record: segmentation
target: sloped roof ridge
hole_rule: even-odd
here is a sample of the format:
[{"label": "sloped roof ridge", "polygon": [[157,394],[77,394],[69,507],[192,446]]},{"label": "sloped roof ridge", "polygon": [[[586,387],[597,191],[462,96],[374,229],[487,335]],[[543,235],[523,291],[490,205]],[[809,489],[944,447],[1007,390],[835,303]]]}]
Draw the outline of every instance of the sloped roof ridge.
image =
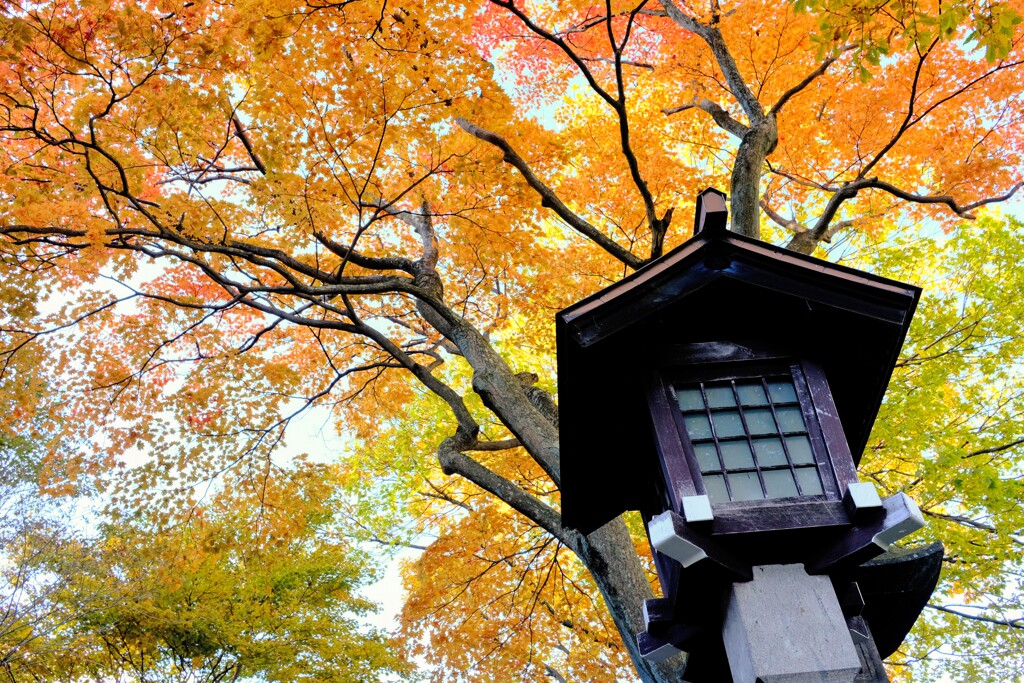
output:
[{"label": "sloped roof ridge", "polygon": [[918,287],[878,275],[789,250],[783,247],[732,232],[728,232],[713,234],[700,233],[692,237],[658,259],[650,262],[635,272],[570,306],[558,314],[568,323],[619,297],[627,294],[662,275],[714,243],[722,243],[742,251],[789,263],[803,269],[833,276],[850,282],[867,286],[893,293],[904,293],[909,289],[916,291]]}]

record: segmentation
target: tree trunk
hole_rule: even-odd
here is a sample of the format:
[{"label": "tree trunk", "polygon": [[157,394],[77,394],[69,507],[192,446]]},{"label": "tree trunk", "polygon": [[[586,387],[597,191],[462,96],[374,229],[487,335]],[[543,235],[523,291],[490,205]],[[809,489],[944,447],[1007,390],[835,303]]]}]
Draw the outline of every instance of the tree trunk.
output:
[{"label": "tree trunk", "polygon": [[[644,630],[643,602],[654,596],[626,524],[621,516],[586,536],[561,526],[556,511],[543,505],[518,505],[506,496],[504,501],[555,535],[578,556],[590,573],[603,596],[609,611],[639,675],[645,683],[681,683],[685,656],[674,657],[657,664],[650,663],[640,656],[635,635]],[[457,347],[473,369],[473,389],[557,485],[560,481],[559,440],[556,409],[552,400],[530,395],[531,383],[528,378],[517,376],[507,362],[472,325],[449,309],[443,311],[423,302],[419,307],[420,314]],[[441,302],[444,289],[437,274],[430,268],[417,275],[417,283]],[[450,454],[439,453],[443,469],[457,471]],[[507,492],[510,498],[529,497],[525,492]]]},{"label": "tree trunk", "polygon": [[588,569],[602,593],[609,611],[626,645],[638,674],[645,683],[679,683],[683,681],[683,671],[686,660],[683,654],[656,664],[648,662],[640,656],[635,635],[645,628],[642,609],[644,600],[654,597],[625,523],[621,516],[580,540],[579,546],[573,549]]},{"label": "tree trunk", "polygon": [[732,173],[730,190],[731,230],[740,234],[757,239],[760,239],[760,182],[766,158],[775,148],[778,138],[775,114],[770,114],[758,123],[752,125],[741,141]]}]

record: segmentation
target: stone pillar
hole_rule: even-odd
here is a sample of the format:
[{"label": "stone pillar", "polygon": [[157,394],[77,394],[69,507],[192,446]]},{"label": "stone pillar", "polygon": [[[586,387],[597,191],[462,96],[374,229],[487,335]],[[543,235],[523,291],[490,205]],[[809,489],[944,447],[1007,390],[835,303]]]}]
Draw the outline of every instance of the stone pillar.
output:
[{"label": "stone pillar", "polygon": [[802,564],[755,566],[753,581],[733,584],[729,596],[723,628],[723,638],[734,683],[853,683],[861,668],[861,662],[829,577],[808,575]]}]

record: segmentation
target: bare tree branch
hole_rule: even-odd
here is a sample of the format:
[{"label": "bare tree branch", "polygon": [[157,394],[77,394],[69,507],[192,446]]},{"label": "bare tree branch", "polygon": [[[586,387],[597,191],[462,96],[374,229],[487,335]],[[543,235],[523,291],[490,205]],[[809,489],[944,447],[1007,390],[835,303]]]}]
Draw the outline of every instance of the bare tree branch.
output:
[{"label": "bare tree branch", "polygon": [[328,250],[337,255],[360,267],[375,270],[400,270],[414,275],[414,270],[411,260],[397,257],[372,257],[361,254],[331,239],[323,233],[314,230],[313,235],[316,240],[325,246]]},{"label": "bare tree branch", "polygon": [[670,19],[682,28],[701,37],[709,45],[730,90],[746,114],[752,125],[761,123],[766,117],[763,107],[744,80],[719,30],[715,26],[702,24],[682,11],[672,0],[659,0]]},{"label": "bare tree branch", "polygon": [[835,190],[813,230],[795,237],[786,247],[804,253],[809,253],[808,248],[812,251],[816,243],[822,239],[843,202],[856,196],[860,190],[877,189],[909,202],[924,204],[944,204],[957,215],[967,219],[977,218],[971,211],[986,205],[1006,201],[1013,197],[1024,184],[1024,181],[1016,183],[1009,191],[999,196],[982,199],[962,206],[951,195],[919,195],[901,189],[877,178],[864,178],[850,182]]},{"label": "bare tree branch", "polygon": [[570,226],[602,248],[611,255],[629,267],[635,269],[643,265],[643,260],[622,247],[567,207],[555,193],[535,175],[527,163],[504,138],[490,131],[485,130],[462,118],[455,119],[461,128],[475,137],[500,149],[504,155],[503,160],[517,169],[528,183],[541,197],[541,205],[551,209]]},{"label": "bare tree branch", "polygon": [[461,452],[474,447],[473,440],[460,435],[444,440],[438,450],[438,457],[443,471],[447,474],[458,474],[507,503],[513,508],[543,528],[564,544],[573,548],[577,542],[576,534],[562,527],[560,513],[528,494],[519,487]]},{"label": "bare tree branch", "polygon": [[568,683],[564,676],[563,676],[555,669],[549,664],[545,663],[544,666],[546,675],[559,683]]},{"label": "bare tree branch", "polygon": [[954,615],[965,619],[1018,629],[1024,629],[1024,617],[1008,619],[998,619],[966,613],[943,606],[929,603],[925,606],[931,609]]},{"label": "bare tree branch", "polygon": [[[632,61],[623,59],[618,62],[622,65],[629,66],[654,71],[655,69],[654,65],[649,63]],[[614,65],[616,60],[603,57],[581,57],[582,60],[586,62],[593,62],[606,63]]]},{"label": "bare tree branch", "polygon": [[938,43],[941,38],[937,36],[923,52],[919,52],[918,61],[915,70],[908,99],[907,114],[891,138],[858,173],[856,180],[864,178],[867,174],[897,143],[905,132],[927,114],[927,111],[915,120],[914,113],[921,74],[927,57]]},{"label": "bare tree branch", "polygon": [[253,162],[257,168],[263,175],[267,175],[267,169],[264,163],[255,149],[250,134],[243,126],[236,112],[232,112],[231,119],[236,135],[242,143]]},{"label": "bare tree branch", "polygon": [[522,24],[535,34],[558,47],[576,66],[594,92],[612,106],[616,106],[616,100],[603,88],[597,82],[592,73],[585,63],[566,41],[559,36],[544,29],[536,24],[520,9],[516,7],[513,0],[489,0],[494,4],[508,11],[518,18]]},{"label": "bare tree branch", "polygon": [[829,243],[835,234],[854,225],[856,221],[850,220],[841,221],[831,224],[824,234],[818,240],[814,239],[809,228],[795,219],[788,219],[772,209],[766,200],[762,199],[760,205],[765,214],[776,224],[794,234],[789,245],[790,249],[803,253],[802,248],[808,248],[812,251],[817,241]]},{"label": "bare tree branch", "polygon": [[659,258],[663,252],[664,238],[672,218],[673,209],[669,208],[659,220],[657,215],[654,199],[640,171],[639,163],[631,144],[626,99],[626,90],[622,67],[622,56],[631,34],[637,14],[646,4],[647,0],[643,0],[630,12],[623,38],[620,43],[616,41],[611,15],[611,0],[605,0],[608,17],[606,24],[609,42],[613,52],[617,96],[614,103],[610,103],[617,114],[620,136],[620,145],[633,181],[642,198],[648,225],[651,232],[650,259]]},{"label": "bare tree branch", "polygon": [[963,458],[969,458],[983,455],[999,453],[1011,449],[1024,443],[1024,437],[1001,445],[976,450],[964,455]]},{"label": "bare tree branch", "polygon": [[807,87],[815,80],[825,73],[829,66],[837,60],[842,54],[855,48],[857,46],[851,44],[842,46],[837,48],[836,52],[824,60],[819,66],[800,82],[785,92],[774,105],[770,109],[770,114],[777,114],[793,96],[799,93]]},{"label": "bare tree branch", "polygon": [[911,86],[906,115],[897,129],[883,147],[859,170],[855,179],[839,187],[819,186],[819,188],[833,193],[813,230],[795,236],[786,247],[802,253],[811,253],[818,242],[831,233],[830,225],[843,202],[854,197],[863,189],[878,189],[909,202],[925,204],[946,204],[955,214],[968,219],[976,218],[971,212],[976,208],[1010,199],[1024,184],[1018,181],[1006,194],[981,200],[961,206],[950,195],[921,195],[906,191],[879,179],[866,177],[868,172],[882,160],[887,153],[893,149],[907,131],[922,120],[937,108],[963,94],[987,78],[1003,70],[1021,65],[1024,61],[1004,62],[933,102],[922,113],[915,112],[921,75],[926,60],[939,41],[937,37],[924,51],[919,53]]},{"label": "bare tree branch", "polygon": [[717,25],[719,18],[719,10],[715,4],[712,9],[712,21],[708,24],[703,24],[682,11],[672,0],[659,0],[669,16],[680,27],[697,35],[709,46],[723,76],[729,91],[747,116],[749,129],[742,135],[733,165],[730,180],[730,198],[731,230],[752,238],[760,238],[760,212],[759,207],[761,179],[767,157],[777,146],[778,134],[775,112],[766,113],[756,95],[746,83]]},{"label": "bare tree branch", "polygon": [[797,234],[803,233],[808,231],[807,227],[795,219],[787,219],[773,209],[764,198],[760,202],[761,208],[771,220],[783,228]]},{"label": "bare tree branch", "polygon": [[[575,52],[560,36],[544,29],[536,24],[511,1],[492,0],[490,1],[514,14],[530,31],[561,49],[577,67],[595,93],[615,111],[618,121],[620,146],[632,179],[643,201],[648,226],[651,231],[651,258],[656,258],[662,254],[664,238],[672,217],[672,209],[667,210],[661,218],[657,216],[654,198],[642,176],[637,158],[631,146],[625,85],[622,68],[624,50],[630,38],[637,17],[648,0],[642,0],[629,13],[622,41],[616,39],[613,28],[613,14],[610,1],[606,1],[605,23],[613,58],[610,62],[614,67],[616,94],[612,95],[598,84],[592,73],[586,66],[586,60]],[[598,61],[610,61],[603,58]]]},{"label": "bare tree branch", "polygon": [[664,114],[670,115],[694,108],[699,109],[711,115],[714,120],[720,127],[739,139],[743,138],[749,130],[749,127],[733,118],[726,110],[716,103],[705,98],[696,97],[689,103],[676,107],[662,110]]},{"label": "bare tree branch", "polygon": [[469,451],[496,451],[507,450],[522,447],[517,439],[506,439],[499,441],[478,441],[470,447],[465,449]]}]

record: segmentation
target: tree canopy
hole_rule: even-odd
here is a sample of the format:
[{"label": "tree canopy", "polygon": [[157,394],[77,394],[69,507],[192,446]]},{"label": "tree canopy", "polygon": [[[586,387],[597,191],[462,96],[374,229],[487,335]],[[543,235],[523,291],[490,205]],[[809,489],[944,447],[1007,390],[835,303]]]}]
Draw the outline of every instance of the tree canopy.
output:
[{"label": "tree canopy", "polygon": [[191,509],[189,522],[163,528],[142,517],[102,522],[92,533],[84,530],[84,513],[62,510],[34,493],[31,477],[21,476],[2,499],[16,511],[6,514],[0,593],[4,608],[0,629],[0,664],[9,680],[60,681],[92,680],[206,682],[247,680],[360,682],[410,674],[411,669],[390,639],[361,620],[374,606],[358,592],[370,576],[365,555],[357,551],[338,524],[336,482],[327,467],[304,464],[273,480],[262,493],[243,487],[227,487]]},{"label": "tree canopy", "polygon": [[[1021,3],[806,0],[778,2],[574,2],[371,0],[49,0],[4,3],[0,21],[0,389],[8,404],[0,429],[36,444],[42,455],[40,483],[50,496],[96,487],[115,514],[204,539],[201,510],[227,534],[241,505],[274,510],[275,486],[306,470],[278,456],[290,423],[305,410],[321,409],[352,446],[339,477],[355,500],[337,508],[363,541],[428,546],[405,570],[409,596],[401,618],[407,643],[441,680],[618,680],[634,667],[643,681],[679,681],[680,659],[653,666],[635,656],[642,601],[653,595],[641,524],[628,515],[587,536],[561,525],[553,313],[651,261],[688,237],[693,197],[708,185],[729,191],[732,230],[926,286],[926,295],[862,465],[862,476],[915,497],[948,549],[943,582],[914,636],[891,661],[895,677],[927,681],[942,672],[973,680],[1008,680],[1021,668],[1020,620],[1021,326],[1016,298],[1021,225],[992,211],[1023,184]],[[219,490],[253,492],[221,509],[206,500]],[[111,526],[108,538],[137,544],[140,531]],[[211,559],[195,580],[213,582],[226,567]],[[161,599],[177,600],[170,577],[157,577]],[[149,617],[110,612],[109,623]]]}]

